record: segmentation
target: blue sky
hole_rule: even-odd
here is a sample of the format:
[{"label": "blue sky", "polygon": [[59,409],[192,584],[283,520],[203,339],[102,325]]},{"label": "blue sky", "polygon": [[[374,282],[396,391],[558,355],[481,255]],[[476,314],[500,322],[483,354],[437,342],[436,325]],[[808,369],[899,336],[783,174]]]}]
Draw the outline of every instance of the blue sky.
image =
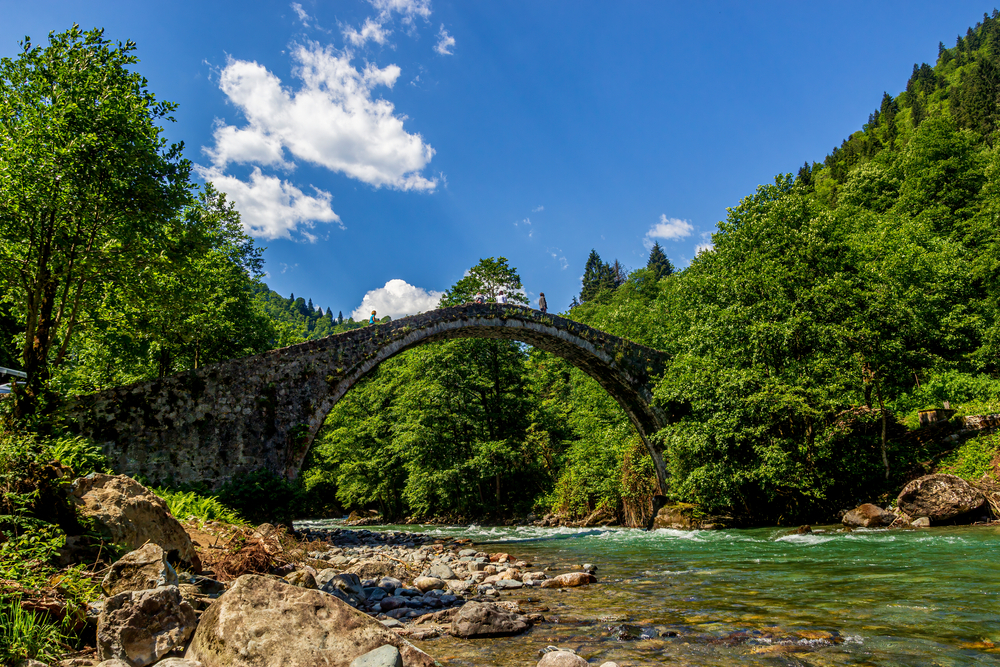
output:
[{"label": "blue sky", "polygon": [[182,142],[200,174],[231,194],[265,252],[268,285],[283,295],[294,293],[347,316],[376,307],[383,316],[425,310],[482,257],[505,256],[518,268],[531,299],[544,290],[552,310],[564,310],[578,289],[589,250],[634,269],[645,264],[650,239],[659,240],[676,266],[685,267],[727,211],[760,183],[822,157],[865,122],[885,92],[900,93],[915,62],[935,62],[939,40],[949,45],[994,6],[970,2],[585,2],[393,0],[196,2],[0,1],[0,56],[14,56],[25,34],[38,43],[50,30],[102,26],[108,38],[137,41],[141,71],[158,97],[181,105],[166,136]]}]

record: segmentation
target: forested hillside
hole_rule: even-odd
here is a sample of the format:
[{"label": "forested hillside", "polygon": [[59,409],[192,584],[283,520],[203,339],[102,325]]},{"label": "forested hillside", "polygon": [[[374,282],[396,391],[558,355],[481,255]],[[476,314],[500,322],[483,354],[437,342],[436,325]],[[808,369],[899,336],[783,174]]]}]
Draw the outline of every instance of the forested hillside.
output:
[{"label": "forested hillside", "polygon": [[[672,475],[669,496],[743,523],[831,519],[842,508],[895,493],[903,481],[936,465],[947,449],[935,441],[908,435],[917,409],[949,401],[967,413],[1000,410],[998,302],[1000,295],[1000,155],[996,146],[1000,105],[1000,23],[996,11],[928,64],[916,65],[903,93],[884,96],[867,123],[824,160],[808,163],[795,174],[781,174],[730,209],[713,237],[713,247],[677,273],[656,246],[648,266],[627,274],[618,262],[604,263],[595,250],[587,261],[583,291],[567,316],[671,353],[674,361],[657,387],[657,399],[676,421],[656,436]],[[588,377],[547,354],[496,341],[456,341],[424,347],[390,361],[335,408],[307,475],[308,485],[323,485],[347,506],[376,505],[389,516],[508,516],[517,512],[557,510],[576,518],[602,508],[634,524],[648,508],[654,481],[635,434],[617,406]]]}]

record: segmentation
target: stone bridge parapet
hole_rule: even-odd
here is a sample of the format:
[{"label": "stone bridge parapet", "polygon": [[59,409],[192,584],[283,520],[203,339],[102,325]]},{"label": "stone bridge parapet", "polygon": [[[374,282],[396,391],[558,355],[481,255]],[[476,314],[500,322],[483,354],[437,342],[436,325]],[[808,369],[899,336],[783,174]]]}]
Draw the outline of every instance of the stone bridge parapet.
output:
[{"label": "stone bridge parapet", "polygon": [[495,338],[516,340],[559,355],[591,376],[623,407],[654,459],[661,488],[665,488],[665,466],[649,437],[668,422],[664,413],[653,404],[652,388],[668,362],[666,354],[567,319],[520,306],[489,303],[445,308],[370,326],[249,357],[208,366],[161,379],[120,387],[74,399],[67,412],[74,429],[100,442],[117,473],[141,475],[154,482],[201,483],[215,489],[236,474],[266,469],[293,479],[297,475],[308,450],[331,408],[351,387],[384,360],[425,342],[461,338]]}]

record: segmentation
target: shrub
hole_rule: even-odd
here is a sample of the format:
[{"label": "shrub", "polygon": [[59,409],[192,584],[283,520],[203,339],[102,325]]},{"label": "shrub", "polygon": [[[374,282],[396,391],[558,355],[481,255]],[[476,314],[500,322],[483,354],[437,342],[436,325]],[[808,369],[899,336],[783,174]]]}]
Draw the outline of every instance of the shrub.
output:
[{"label": "shrub", "polygon": [[0,601],[0,664],[13,665],[23,660],[32,659],[48,662],[53,662],[64,652],[66,636],[59,624],[37,614],[23,610],[20,603],[20,597],[14,596]]},{"label": "shrub", "polygon": [[203,495],[193,491],[172,490],[160,487],[153,489],[154,493],[165,501],[171,514],[182,520],[192,516],[201,522],[214,521],[238,525],[245,525],[246,523],[237,512],[225,505],[215,496]]}]

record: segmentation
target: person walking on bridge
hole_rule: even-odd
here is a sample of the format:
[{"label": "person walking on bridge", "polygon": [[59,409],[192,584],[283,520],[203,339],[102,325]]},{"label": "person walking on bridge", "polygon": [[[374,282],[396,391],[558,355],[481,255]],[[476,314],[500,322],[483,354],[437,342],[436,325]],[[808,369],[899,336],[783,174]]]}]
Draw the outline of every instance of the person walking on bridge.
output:
[{"label": "person walking on bridge", "polygon": [[543,314],[547,312],[547,303],[545,297],[544,292],[541,292],[539,298],[538,303],[539,309]]}]

